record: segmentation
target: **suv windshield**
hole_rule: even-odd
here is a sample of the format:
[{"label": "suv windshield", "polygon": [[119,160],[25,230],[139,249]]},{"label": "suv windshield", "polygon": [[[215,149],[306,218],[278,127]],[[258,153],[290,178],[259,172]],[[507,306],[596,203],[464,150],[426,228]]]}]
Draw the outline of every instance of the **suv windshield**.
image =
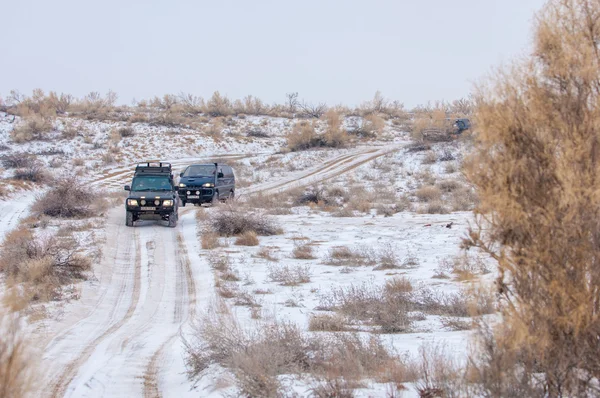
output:
[{"label": "suv windshield", "polygon": [[193,165],[188,167],[185,171],[183,175],[185,177],[191,177],[210,176],[208,177],[214,176],[216,168],[214,165]]},{"label": "suv windshield", "polygon": [[172,186],[170,182],[168,177],[158,176],[140,176],[134,178],[132,184],[131,191],[168,191],[172,190]]}]

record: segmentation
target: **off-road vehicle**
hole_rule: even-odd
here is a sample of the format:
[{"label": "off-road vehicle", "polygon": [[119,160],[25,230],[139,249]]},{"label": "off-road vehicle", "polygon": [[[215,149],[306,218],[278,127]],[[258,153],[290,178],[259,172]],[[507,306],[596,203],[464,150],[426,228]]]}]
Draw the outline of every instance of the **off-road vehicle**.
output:
[{"label": "off-road vehicle", "polygon": [[179,195],[183,207],[188,203],[198,204],[207,203],[215,203],[221,200],[233,199],[235,195],[235,177],[231,166],[215,163],[213,164],[198,164],[190,165],[180,174],[179,187]]},{"label": "off-road vehicle", "polygon": [[177,188],[174,182],[170,163],[147,163],[137,164],[131,185],[127,185],[123,188],[130,193],[125,203],[126,213],[126,226],[134,226],[134,222],[141,219],[160,220],[168,221],[168,227],[176,227],[178,219],[178,207]]}]

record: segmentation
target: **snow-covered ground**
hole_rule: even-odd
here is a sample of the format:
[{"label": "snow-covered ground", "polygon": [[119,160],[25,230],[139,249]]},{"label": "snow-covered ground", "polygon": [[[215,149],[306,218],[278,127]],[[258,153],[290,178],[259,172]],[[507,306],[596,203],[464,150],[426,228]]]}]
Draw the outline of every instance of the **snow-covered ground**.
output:
[{"label": "snow-covered ground", "polygon": [[[216,296],[214,272],[210,265],[212,255],[226,256],[240,279],[229,287],[250,297],[261,307],[236,306],[233,299],[228,301],[241,324],[251,328],[256,317],[289,320],[306,329],[311,315],[322,313],[323,302],[333,289],[362,284],[381,285],[393,277],[407,277],[415,287],[424,287],[448,294],[461,294],[470,282],[438,278],[442,264],[459,254],[459,243],[466,233],[471,216],[468,210],[429,215],[416,191],[424,184],[440,186],[449,179],[464,185],[457,166],[466,149],[462,143],[439,144],[428,152],[408,151],[409,137],[388,125],[382,139],[365,141],[347,149],[325,149],[287,153],[281,149],[294,122],[283,118],[247,117],[215,137],[193,130],[133,124],[133,136],[115,139],[114,132],[126,123],[59,119],[51,141],[14,144],[9,137],[13,122],[0,113],[0,144],[4,153],[34,154],[57,176],[75,172],[94,187],[118,194],[131,177],[133,163],[155,159],[171,161],[178,172],[190,163],[218,160],[233,163],[239,183],[238,196],[243,200],[259,193],[273,195],[292,189],[340,188],[374,203],[391,204],[401,199],[409,205],[390,214],[381,215],[373,208],[341,217],[320,204],[293,207],[288,214],[272,216],[285,233],[261,238],[258,246],[236,246],[233,238],[220,238],[225,247],[212,250],[201,249],[199,235],[207,226],[197,212],[214,213],[218,208],[181,207],[179,225],[174,230],[153,222],[141,222],[134,228],[125,228],[121,206],[109,211],[102,224],[101,260],[94,264],[92,277],[78,285],[79,298],[61,306],[61,313],[51,313],[34,325],[36,344],[43,353],[39,396],[99,397],[104,396],[219,396],[236,391],[231,385],[221,385],[220,373],[208,374],[200,380],[187,379],[183,338],[194,339],[192,324],[197,323]],[[415,354],[422,343],[434,341],[447,346],[454,352],[465,353],[470,331],[455,331],[443,325],[439,316],[425,315],[414,322],[410,332],[380,335],[398,352]],[[9,195],[0,201],[0,237],[18,225],[19,220],[26,216],[37,190],[24,190],[7,180]],[[342,247],[371,253],[375,259],[392,252],[398,267],[376,270],[379,260],[362,266],[331,265],[328,259],[333,249]],[[286,287],[272,276],[278,271],[303,268],[311,280]],[[372,383],[356,393],[360,396],[386,396],[385,386]],[[310,245],[313,259],[296,259],[291,253],[300,245]],[[80,132],[72,139],[63,138],[60,131],[68,125]],[[245,133],[256,128],[270,135],[265,138],[251,137]],[[449,203],[456,187],[441,193],[439,200]],[[302,397],[309,393],[300,382],[293,390]],[[368,334],[369,327],[355,323],[356,330]],[[9,179],[13,170],[2,170],[2,177]],[[425,159],[428,153],[435,153],[433,161]]]}]

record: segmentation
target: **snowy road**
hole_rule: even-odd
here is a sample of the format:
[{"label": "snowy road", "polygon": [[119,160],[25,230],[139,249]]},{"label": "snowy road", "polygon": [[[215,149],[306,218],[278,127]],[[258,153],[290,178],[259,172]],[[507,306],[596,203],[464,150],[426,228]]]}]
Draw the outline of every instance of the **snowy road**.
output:
[{"label": "snowy road", "polygon": [[[203,297],[205,303],[212,288],[210,269],[201,269],[204,262],[193,259],[197,269],[192,270],[185,230],[195,237],[195,222],[192,212],[182,212],[178,228],[172,229],[153,222],[140,223],[134,230],[124,226],[121,208],[110,211],[107,228],[109,232],[104,260],[98,268],[99,282],[83,291],[81,301],[73,307],[80,307],[61,325],[62,329],[46,346],[43,361],[48,371],[49,388],[45,391],[47,396],[63,397],[101,397],[160,396],[161,365],[183,360],[178,353],[173,359],[173,345],[180,345],[179,334],[195,314],[198,297]],[[180,378],[185,382],[184,375],[175,375]]]}]

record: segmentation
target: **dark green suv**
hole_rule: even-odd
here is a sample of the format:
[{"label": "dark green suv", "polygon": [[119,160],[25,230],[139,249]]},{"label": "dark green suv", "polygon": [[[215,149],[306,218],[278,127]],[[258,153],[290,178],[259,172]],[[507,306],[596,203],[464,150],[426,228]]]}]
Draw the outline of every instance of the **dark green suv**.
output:
[{"label": "dark green suv", "polygon": [[123,188],[130,193],[125,203],[126,213],[126,225],[132,227],[135,221],[146,219],[167,221],[169,227],[176,227],[178,219],[178,205],[177,188],[174,183],[172,172],[171,163],[143,163],[137,165],[131,185],[127,185]]},{"label": "dark green suv", "polygon": [[179,196],[184,207],[188,203],[200,204],[205,203],[212,203],[229,199],[233,199],[235,195],[235,176],[232,168],[229,165],[213,163],[214,164],[199,164],[189,165],[184,172],[180,173],[179,188]]}]

